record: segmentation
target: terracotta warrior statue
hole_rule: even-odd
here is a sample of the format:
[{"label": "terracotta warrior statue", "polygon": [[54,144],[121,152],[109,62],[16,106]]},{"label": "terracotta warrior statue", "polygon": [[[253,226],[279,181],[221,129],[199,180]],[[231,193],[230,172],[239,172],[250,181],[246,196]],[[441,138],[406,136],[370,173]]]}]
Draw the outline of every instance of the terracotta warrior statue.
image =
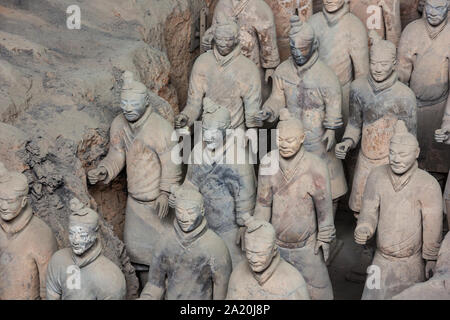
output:
[{"label": "terracotta warrior statue", "polygon": [[225,299],[232,267],[230,255],[224,241],[210,229],[204,216],[203,196],[195,188],[186,187],[174,187],[172,194],[174,200],[176,216],[173,223],[173,229],[163,236],[155,251],[149,274],[148,282],[141,294],[140,299],[160,300],[164,298],[168,300],[221,300]]},{"label": "terracotta warrior statue", "polygon": [[408,129],[412,134],[416,135],[417,111],[416,99],[412,90],[398,80],[398,76],[396,71],[397,57],[395,45],[389,41],[378,39],[370,49],[370,75],[356,79],[351,85],[350,98],[350,118],[344,134],[343,141],[336,146],[336,156],[340,159],[345,159],[348,151],[357,147],[361,140],[361,147],[355,172],[349,206],[352,211],[359,213],[361,208],[362,199],[368,176],[374,167],[389,164],[389,151],[390,141],[394,133],[395,125],[399,119],[404,121]]},{"label": "terracotta warrior statue", "polygon": [[262,116],[270,122],[274,122],[278,117],[280,110],[287,107],[291,114],[303,122],[305,133],[304,147],[306,151],[314,153],[325,161],[328,167],[331,183],[332,197],[337,208],[338,199],[347,193],[347,186],[343,168],[342,161],[337,159],[333,150],[336,140],[334,131],[343,126],[342,109],[342,94],[339,81],[333,71],[323,63],[319,56],[317,39],[314,31],[309,24],[301,21],[298,16],[293,16],[291,20],[290,41],[292,56],[278,67],[275,73],[272,94],[263,107]]},{"label": "terracotta warrior statue", "polygon": [[176,143],[171,141],[173,130],[172,125],[160,115],[155,112],[148,102],[147,88],[141,83],[134,80],[131,72],[125,72],[121,98],[122,113],[114,119],[110,131],[110,146],[108,154],[100,163],[97,168],[88,172],[88,177],[91,184],[101,182],[108,184],[126,167],[128,187],[128,195],[124,231],[124,241],[130,258],[136,269],[144,278],[151,260],[151,252],[161,233],[165,233],[171,227],[169,219],[164,219],[169,212],[168,201],[171,186],[179,184],[181,177],[181,165],[175,164],[171,158],[171,152]]},{"label": "terracotta warrior statue", "polygon": [[242,48],[242,54],[254,62],[258,68],[261,81],[263,86],[264,98],[270,93],[268,85],[268,80],[280,62],[279,52],[277,44],[275,18],[272,11],[268,4],[263,0],[219,0],[215,8],[212,25],[206,32],[202,40],[202,46],[204,50],[208,50],[212,48],[213,44],[217,40],[214,36],[214,30],[217,25],[230,20],[235,20],[239,27],[238,37]]},{"label": "terracotta warrior statue", "polygon": [[[199,162],[192,158],[195,154],[191,153],[184,185],[189,185],[198,189],[203,196],[205,204],[205,216],[210,228],[224,240],[232,257],[233,266],[237,265],[245,257],[236,240],[240,239],[246,220],[253,216],[256,196],[256,179],[254,166],[247,161],[239,162],[237,146],[230,131],[232,120],[228,110],[205,97],[203,112],[202,127],[203,150],[203,161]],[[226,160],[230,152],[234,152],[234,158]]]},{"label": "terracotta warrior statue", "polygon": [[349,0],[350,12],[359,18],[366,27],[368,31],[373,30],[377,32],[382,39],[389,40],[396,46],[398,46],[402,29],[401,30],[400,0]]},{"label": "terracotta warrior statue", "polygon": [[[444,113],[444,116],[442,124],[441,129],[437,129],[435,132],[435,138],[436,142],[440,143],[444,143],[450,146],[450,99],[448,99],[446,109]],[[450,170],[448,175],[447,182],[444,193],[445,209],[447,216],[447,220],[450,230]]]},{"label": "terracotta warrior statue", "polygon": [[[311,299],[316,300],[333,299],[333,291],[326,264],[330,250],[330,244],[335,238],[335,231],[330,178],[326,162],[316,155],[308,151],[303,144],[307,138],[302,122],[290,113],[287,108],[280,111],[280,121],[278,125],[278,150],[271,151],[266,157],[274,159],[273,153],[279,153],[279,169],[272,175],[259,175],[255,217],[272,223],[276,233],[276,241],[282,257],[299,271],[305,279]],[[261,168],[265,167],[267,162],[263,158]]]},{"label": "terracotta warrior statue", "polygon": [[302,21],[307,21],[313,14],[313,0],[265,0],[266,2],[271,8],[274,14],[277,34],[277,42],[281,61],[284,61],[290,57],[289,32],[291,27],[290,22],[291,15],[298,15]]},{"label": "terracotta warrior statue", "polygon": [[71,214],[69,217],[69,240],[72,248],[65,248],[58,251],[53,255],[48,265],[47,278],[47,300],[121,300],[125,299],[126,293],[126,283],[125,278],[120,268],[102,254],[102,247],[98,232],[99,228],[99,218],[96,212],[82,204],[78,199],[75,198],[70,201]]},{"label": "terracotta warrior statue", "polygon": [[340,81],[343,92],[343,103],[342,110],[345,124],[347,124],[350,86],[351,82],[358,77],[365,76],[369,73],[369,63],[368,38],[365,25],[353,14],[349,10],[349,5],[346,0],[323,0],[324,5],[322,11],[313,15],[309,21],[314,30],[319,43],[319,58],[335,72]]},{"label": "terracotta warrior statue", "polygon": [[404,122],[399,120],[390,144],[389,164],[374,168],[368,178],[364,195],[362,207],[355,233],[355,242],[363,245],[376,234],[376,243],[377,247],[372,264],[372,268],[377,268],[373,275],[381,277],[372,282],[369,274],[363,294],[363,299],[389,299],[409,287],[430,277],[435,267],[442,237],[443,220],[442,211],[442,198],[441,189],[436,179],[426,172],[418,168],[417,160],[420,150],[416,137],[408,131]]},{"label": "terracotta warrior statue", "polygon": [[261,91],[261,82],[256,65],[250,60],[242,55],[239,43],[239,26],[231,20],[221,23],[217,23],[214,27],[214,48],[200,56],[196,61],[191,72],[187,104],[183,111],[176,117],[175,124],[176,128],[189,127],[201,116],[203,98],[207,97],[229,110],[231,114],[231,128],[251,128],[263,126],[257,116],[262,104]]},{"label": "terracotta warrior statue", "polygon": [[245,234],[246,252],[247,261],[243,261],[233,270],[228,287],[227,300],[309,300],[310,298],[306,284],[304,279],[300,272],[280,256],[279,250],[276,244],[276,234],[273,226],[269,223],[262,220],[253,219],[248,222]]},{"label": "terracotta warrior statue", "polygon": [[450,233],[448,233],[442,243],[439,253],[434,274],[432,278],[425,282],[416,284],[397,295],[392,298],[395,300],[450,300]]},{"label": "terracotta warrior statue", "polygon": [[419,160],[420,167],[430,172],[441,181],[445,178],[450,168],[450,152],[446,146],[435,141],[434,136],[435,130],[440,128],[446,106],[449,102],[450,50],[450,26],[448,22],[448,11],[449,5],[447,0],[426,0],[423,18],[410,23],[403,32],[399,47],[399,76],[401,81],[410,86],[417,98],[418,110],[417,116],[418,120],[417,129],[418,140],[422,151]]},{"label": "terracotta warrior statue", "polygon": [[57,249],[56,240],[50,228],[38,217],[33,214],[28,198],[28,184],[26,176],[18,172],[10,171],[0,162],[0,300],[32,300],[45,299],[46,288],[45,284],[47,265],[52,255]]}]

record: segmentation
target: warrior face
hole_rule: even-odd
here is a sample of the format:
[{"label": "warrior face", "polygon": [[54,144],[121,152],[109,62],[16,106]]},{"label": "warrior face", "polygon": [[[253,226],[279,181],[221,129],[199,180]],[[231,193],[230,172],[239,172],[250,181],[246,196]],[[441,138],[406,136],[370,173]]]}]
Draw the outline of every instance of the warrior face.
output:
[{"label": "warrior face", "polygon": [[17,217],[21,213],[23,209],[28,203],[27,196],[18,194],[16,191],[10,189],[4,188],[0,188],[0,215],[3,221],[10,221]]},{"label": "warrior face", "polygon": [[407,172],[414,164],[419,156],[420,150],[418,147],[394,142],[391,142],[390,147],[390,153],[389,155],[390,165],[393,172],[398,175],[401,175]]},{"label": "warrior face", "polygon": [[246,255],[250,268],[256,273],[260,273],[267,269],[270,265],[273,259],[277,252],[275,244],[271,241],[265,241],[266,239],[259,238],[255,236],[252,236],[247,234],[245,238],[246,248]]},{"label": "warrior face", "polygon": [[140,119],[145,112],[147,107],[146,99],[146,95],[142,94],[125,94],[127,95],[122,95],[121,104],[122,111],[127,121],[131,122],[135,122]]},{"label": "warrior face", "polygon": [[288,124],[283,125],[279,125],[278,145],[280,154],[283,158],[290,158],[296,155],[300,149],[304,141],[305,137],[304,132]]},{"label": "warrior face", "polygon": [[386,50],[371,50],[370,67],[371,74],[373,79],[378,82],[382,82],[386,80],[394,72],[396,64],[396,55],[391,53]]},{"label": "warrior face", "polygon": [[345,0],[324,0],[323,3],[324,7],[327,12],[332,13],[337,11],[341,8],[342,8],[345,2]]},{"label": "warrior face", "polygon": [[313,53],[313,42],[309,41],[301,41],[299,38],[296,42],[295,40],[291,38],[290,40],[290,44],[291,54],[295,63],[299,66],[301,66],[308,62],[311,57]]},{"label": "warrior face", "polygon": [[81,256],[92,247],[95,243],[97,239],[97,231],[89,226],[78,223],[71,223],[69,226],[69,240],[73,251],[75,255]]},{"label": "warrior face", "polygon": [[183,231],[187,233],[196,229],[201,223],[203,219],[203,211],[204,211],[202,203],[196,203],[193,201],[185,199],[177,199],[175,209],[177,222],[179,226]]},{"label": "warrior face", "polygon": [[203,131],[203,140],[205,143],[207,149],[211,151],[212,151],[216,150],[222,146],[223,146],[225,137],[225,130],[214,128],[205,128],[204,126]]},{"label": "warrior face", "polygon": [[447,20],[448,11],[448,7],[449,5],[447,0],[427,0],[425,6],[425,11],[427,20],[429,24],[433,26],[437,26],[441,24],[446,18]]},{"label": "warrior face", "polygon": [[217,26],[214,35],[214,39],[217,50],[221,56],[226,56],[230,54],[235,48],[239,43],[239,30],[238,26],[234,23],[229,23],[231,24],[219,25]]}]

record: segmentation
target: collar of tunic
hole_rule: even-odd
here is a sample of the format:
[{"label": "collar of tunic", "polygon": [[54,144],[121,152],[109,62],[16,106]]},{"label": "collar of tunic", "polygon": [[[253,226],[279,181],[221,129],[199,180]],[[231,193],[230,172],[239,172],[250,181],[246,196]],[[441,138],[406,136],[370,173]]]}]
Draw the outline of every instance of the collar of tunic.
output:
[{"label": "collar of tunic", "polygon": [[86,252],[83,255],[79,256],[73,253],[73,250],[72,253],[72,259],[74,262],[80,269],[90,264],[96,260],[100,255],[102,251],[102,247],[100,242],[98,239],[95,244]]},{"label": "collar of tunic", "polygon": [[173,223],[177,241],[178,241],[183,248],[187,248],[188,247],[198,239],[208,230],[207,225],[206,219],[203,217],[201,224],[195,229],[192,231],[188,233],[184,232],[179,226],[177,222],[176,218],[175,218]]},{"label": "collar of tunic", "polygon": [[448,22],[448,17],[439,25],[435,27],[431,26],[426,19],[426,18],[425,14],[423,18],[425,20],[424,22],[429,36],[432,40],[436,38],[442,31],[446,26]]},{"label": "collar of tunic", "polygon": [[241,1],[232,0],[233,8],[233,15],[234,17],[238,17],[246,7],[250,1],[251,0],[239,0]]},{"label": "collar of tunic", "polygon": [[28,224],[33,216],[32,210],[30,205],[28,203],[26,207],[16,218],[9,222],[3,221],[5,220],[0,219],[0,224],[2,228],[8,236],[11,236],[23,230]]},{"label": "collar of tunic", "polygon": [[376,94],[389,88],[393,86],[398,80],[398,75],[396,71],[394,71],[385,81],[379,82],[375,81],[373,78],[371,73],[369,71],[368,80],[368,81],[371,87]]},{"label": "collar of tunic", "polygon": [[386,166],[386,167],[388,171],[388,175],[389,177],[395,192],[399,192],[400,191],[405,187],[407,186],[417,169],[418,165],[417,160],[415,163],[407,172],[400,176],[394,173],[390,167],[391,166]]},{"label": "collar of tunic", "polygon": [[129,121],[130,128],[134,131],[138,130],[144,125],[151,114],[152,112],[152,107],[149,105],[146,110],[142,117],[135,122],[134,123],[130,122]]},{"label": "collar of tunic", "polygon": [[327,22],[330,27],[336,25],[346,14],[350,13],[349,5],[346,1],[346,3],[344,3],[343,7],[336,11],[337,12],[330,13],[326,11],[325,6],[322,11]]},{"label": "collar of tunic", "polygon": [[303,145],[296,155],[295,155],[293,159],[284,159],[284,158],[280,156],[280,169],[284,176],[287,181],[289,181],[293,176],[297,169],[300,165],[301,161],[303,158],[305,153],[305,149]]},{"label": "collar of tunic", "polygon": [[258,273],[252,272],[253,275],[255,279],[256,279],[260,286],[264,285],[271,277],[275,272],[277,269],[281,261],[280,254],[278,251],[276,255],[273,259],[271,263],[267,269],[260,273]]},{"label": "collar of tunic", "polygon": [[233,51],[226,56],[221,56],[216,47],[214,45],[213,53],[218,65],[221,67],[224,67],[228,65],[236,59],[241,53],[241,47],[242,46],[238,45],[233,49]]},{"label": "collar of tunic", "polygon": [[300,66],[298,66],[295,62],[291,56],[290,58],[291,62],[298,75],[299,75],[307,71],[312,67],[314,66],[317,61],[319,57],[319,54],[317,50],[315,50],[315,51],[309,60],[304,65]]}]

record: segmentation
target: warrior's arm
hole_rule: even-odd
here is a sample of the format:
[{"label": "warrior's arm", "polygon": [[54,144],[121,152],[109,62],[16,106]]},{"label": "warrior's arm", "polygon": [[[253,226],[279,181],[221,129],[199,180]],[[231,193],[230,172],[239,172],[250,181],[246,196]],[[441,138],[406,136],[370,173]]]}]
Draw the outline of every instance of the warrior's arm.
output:
[{"label": "warrior's arm", "polygon": [[409,132],[415,135],[417,135],[417,101],[415,96],[412,92],[411,95],[410,99],[407,99],[403,100],[400,106],[403,110],[404,111],[399,113],[398,119],[404,121],[406,126],[407,127]]},{"label": "warrior's arm", "polygon": [[257,200],[255,210],[255,218],[270,222],[271,220],[272,211],[273,193],[271,185],[270,176],[265,176],[260,174],[258,181],[257,196]]},{"label": "warrior's arm", "polygon": [[268,121],[272,123],[276,121],[279,116],[280,110],[286,107],[286,101],[284,91],[284,86],[282,78],[277,75],[277,70],[273,77],[273,85],[271,94],[267,101],[264,104],[262,109],[265,110],[270,111],[272,114]]},{"label": "warrior's arm", "polygon": [[280,63],[280,59],[277,41],[275,21],[273,13],[269,6],[265,3],[261,3],[265,8],[264,16],[256,22],[255,27],[258,36],[260,53],[261,66],[265,69],[275,69]]},{"label": "warrior's arm", "polygon": [[36,252],[34,252],[34,259],[39,272],[40,288],[40,295],[42,300],[45,300],[46,294],[47,292],[46,287],[46,283],[48,264],[52,256],[57,250],[57,245],[56,240],[52,233],[48,239],[42,239],[42,247]]},{"label": "warrior's arm", "polygon": [[350,54],[353,65],[354,71],[354,78],[356,79],[362,76],[366,76],[369,72],[369,60],[368,37],[367,32],[365,27],[361,22],[361,27],[356,28],[352,29],[350,36]]},{"label": "warrior's arm", "polygon": [[368,178],[364,192],[361,211],[359,215],[356,229],[367,227],[369,231],[369,239],[372,238],[375,233],[378,224],[380,203],[380,196],[378,192],[376,187],[377,183],[377,175],[372,171]]},{"label": "warrior's arm", "polygon": [[410,80],[413,69],[414,57],[415,57],[412,45],[411,46],[409,33],[407,28],[406,32],[403,32],[402,36],[399,43],[398,52],[398,60],[399,62],[397,70],[398,70],[399,80],[407,85],[409,85]]},{"label": "warrior's arm", "polygon": [[195,121],[199,118],[202,112],[202,104],[205,93],[204,87],[205,83],[205,76],[201,74],[201,64],[200,57],[194,64],[190,77],[189,86],[188,92],[187,103],[185,107],[181,113],[188,117],[187,127],[192,126]]},{"label": "warrior's arm", "polygon": [[176,162],[172,160],[172,151],[178,143],[170,141],[167,135],[165,148],[158,154],[161,165],[160,190],[163,192],[170,193],[170,190],[173,185],[179,185],[182,178],[182,168],[181,164],[174,163]]},{"label": "warrior's arm", "polygon": [[325,106],[325,117],[323,125],[326,129],[334,130],[338,129],[343,126],[342,107],[342,91],[341,86],[338,79],[333,72],[328,79],[327,87],[322,87],[320,90]]},{"label": "warrior's arm", "polygon": [[224,242],[221,246],[221,253],[213,260],[211,265],[213,277],[213,300],[224,300],[227,294],[229,281],[232,270],[232,264],[231,257],[227,248]]},{"label": "warrior's arm", "polygon": [[401,32],[401,28],[400,5],[400,0],[386,0],[381,2],[382,9],[384,21],[385,22],[386,38],[390,41],[397,47],[400,40]]},{"label": "warrior's arm", "polygon": [[238,168],[237,174],[239,178],[239,182],[237,186],[234,186],[232,193],[235,201],[236,222],[240,227],[245,226],[245,222],[252,216],[254,215],[255,204],[256,198],[256,180],[254,175],[253,166],[243,166]]},{"label": "warrior's arm", "polygon": [[349,120],[343,137],[343,141],[347,139],[352,140],[352,148],[356,147],[360,141],[363,123],[363,116],[362,112],[361,103],[356,91],[352,86],[350,93],[349,114]]},{"label": "warrior's arm", "polygon": [[125,166],[126,162],[126,154],[121,136],[121,128],[122,130],[121,122],[116,118],[113,122],[111,126],[110,133],[110,144],[108,153],[106,157],[100,162],[99,167],[104,167],[107,172],[107,176],[103,183],[106,184],[110,183],[114,179],[115,179]]},{"label": "warrior's arm", "polygon": [[244,106],[245,118],[246,127],[251,128],[258,127],[258,123],[255,123],[255,119],[260,111],[262,103],[262,94],[261,79],[257,67],[253,64],[251,64],[247,73],[248,77],[248,83],[243,83],[241,87],[245,87],[242,97]]},{"label": "warrior's arm", "polygon": [[[448,97],[445,111],[441,128],[447,130],[447,132],[450,132],[450,97]],[[450,138],[443,143],[450,144]],[[449,65],[449,80],[450,78],[450,62]],[[450,81],[449,83],[449,92],[450,90]]]},{"label": "warrior's arm", "polygon": [[322,161],[314,164],[314,169],[313,173],[314,185],[310,193],[313,199],[316,212],[318,231],[317,240],[322,242],[329,243],[335,238],[336,232],[334,223],[333,210],[331,187],[328,168],[325,162]]},{"label": "warrior's arm", "polygon": [[148,281],[140,295],[139,300],[162,300],[164,295],[165,289],[165,280],[166,276],[165,265],[163,261],[163,256],[161,250],[162,248],[158,246],[155,254],[152,259],[152,263],[148,275]]},{"label": "warrior's arm", "polygon": [[57,270],[54,265],[55,263],[52,258],[48,265],[47,271],[46,274],[46,296],[47,300],[61,300],[62,294],[62,288]]},{"label": "warrior's arm", "polygon": [[423,230],[423,242],[422,255],[425,260],[437,260],[438,255],[442,239],[443,219],[442,215],[443,211],[443,202],[441,190],[439,183],[433,179],[432,184],[420,192],[423,194],[420,201],[421,202]]}]

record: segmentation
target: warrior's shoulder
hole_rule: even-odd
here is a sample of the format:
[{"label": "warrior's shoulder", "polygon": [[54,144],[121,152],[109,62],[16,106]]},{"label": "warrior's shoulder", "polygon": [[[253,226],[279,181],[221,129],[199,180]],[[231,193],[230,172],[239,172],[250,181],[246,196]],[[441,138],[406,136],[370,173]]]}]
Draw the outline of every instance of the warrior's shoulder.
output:
[{"label": "warrior's shoulder", "polygon": [[438,181],[431,174],[426,171],[422,169],[417,169],[416,176],[416,180],[420,187],[426,189],[434,191],[441,193],[441,188]]},{"label": "warrior's shoulder", "polygon": [[123,114],[124,113],[121,113],[115,117],[112,122],[111,125],[110,129],[111,133],[119,131],[123,129],[128,123],[128,122]]},{"label": "warrior's shoulder", "polygon": [[35,244],[35,246],[38,245],[41,247],[45,246],[57,249],[56,248],[56,240],[52,230],[42,219],[35,215],[34,214],[28,226],[30,229],[30,233],[35,240],[39,240]]},{"label": "warrior's shoulder", "polygon": [[409,23],[404,29],[402,33],[402,38],[404,37],[408,37],[408,38],[420,40],[421,38],[421,30],[422,32],[426,31],[425,21],[423,18],[419,18]]}]

